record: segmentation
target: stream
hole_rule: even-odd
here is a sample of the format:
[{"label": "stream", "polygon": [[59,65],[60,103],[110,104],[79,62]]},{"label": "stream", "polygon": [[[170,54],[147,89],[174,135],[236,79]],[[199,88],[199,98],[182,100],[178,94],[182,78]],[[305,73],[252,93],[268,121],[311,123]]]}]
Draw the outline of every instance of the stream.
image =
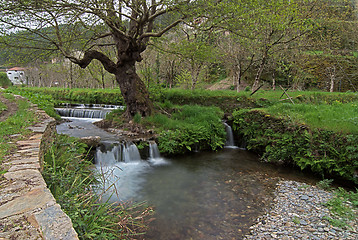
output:
[{"label": "stream", "polygon": [[150,223],[149,229],[144,238],[156,240],[193,239],[240,239],[249,232],[249,228],[271,203],[276,182],[279,178],[313,183],[314,180],[297,171],[260,162],[256,155],[234,146],[232,138],[228,135],[227,147],[217,152],[201,152],[175,157],[168,159],[161,157],[154,142],[149,143],[149,158],[142,160],[136,146],[132,143],[119,141],[116,136],[94,126],[91,122],[99,119],[65,117],[72,122],[66,122],[57,126],[57,132],[77,137],[90,136],[100,136],[102,140],[101,146],[97,147],[95,155],[95,166],[105,180],[104,188],[111,188],[115,193],[108,192],[106,196],[112,202],[121,201],[146,202],[155,209],[154,221]]}]

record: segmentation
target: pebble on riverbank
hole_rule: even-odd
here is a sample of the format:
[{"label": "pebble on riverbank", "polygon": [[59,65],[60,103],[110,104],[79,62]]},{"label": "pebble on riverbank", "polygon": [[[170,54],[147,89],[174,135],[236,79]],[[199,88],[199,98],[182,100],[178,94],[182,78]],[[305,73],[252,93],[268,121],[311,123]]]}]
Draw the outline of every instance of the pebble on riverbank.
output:
[{"label": "pebble on riverbank", "polygon": [[250,227],[250,233],[243,239],[284,239],[288,240],[299,239],[340,239],[351,240],[358,239],[358,222],[357,218],[347,223],[350,227],[342,228],[335,227],[330,224],[326,218],[336,219],[323,204],[333,197],[332,193],[322,190],[317,187],[293,181],[280,181],[277,185],[275,192],[275,198],[271,208],[268,213],[258,218],[256,224]]}]

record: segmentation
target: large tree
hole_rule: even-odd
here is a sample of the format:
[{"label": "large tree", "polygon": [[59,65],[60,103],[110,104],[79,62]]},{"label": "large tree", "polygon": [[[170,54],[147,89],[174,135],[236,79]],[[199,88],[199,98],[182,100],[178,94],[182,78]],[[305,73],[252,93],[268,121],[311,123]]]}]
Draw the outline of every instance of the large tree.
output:
[{"label": "large tree", "polygon": [[[0,0],[0,28],[2,32],[0,42],[9,47],[35,49],[43,51],[59,51],[73,63],[85,68],[94,60],[98,60],[109,73],[114,74],[119,85],[127,107],[126,116],[131,117],[138,113],[144,116],[150,115],[153,107],[148,95],[148,91],[136,72],[135,64],[142,60],[141,54],[146,48],[150,37],[159,37],[180,23],[185,17],[179,10],[180,6],[188,6],[190,0],[72,0],[24,0],[8,1]],[[107,46],[114,47],[116,51],[115,58],[112,58],[100,50]],[[157,24],[154,23],[164,15],[173,13],[174,19],[170,22],[162,21]]]}]

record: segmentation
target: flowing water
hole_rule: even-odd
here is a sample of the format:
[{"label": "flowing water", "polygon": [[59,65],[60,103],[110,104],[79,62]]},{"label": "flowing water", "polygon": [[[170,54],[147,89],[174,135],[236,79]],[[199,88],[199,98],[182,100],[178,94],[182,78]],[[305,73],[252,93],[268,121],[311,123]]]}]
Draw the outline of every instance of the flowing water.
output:
[{"label": "flowing water", "polygon": [[79,104],[75,106],[71,105],[66,105],[61,108],[56,108],[57,113],[62,117],[65,121],[56,127],[58,133],[80,138],[85,137],[98,136],[104,141],[117,141],[118,137],[99,128],[92,123],[102,120],[105,116],[107,114],[114,109],[121,108],[121,106],[107,105],[89,105]]},{"label": "flowing water", "polygon": [[232,129],[230,125],[224,122],[223,123],[225,127],[226,135],[226,139],[225,148],[238,148],[235,144],[233,133]]},{"label": "flowing water", "polygon": [[[97,148],[95,156],[96,169],[101,175],[104,181],[104,189],[109,189],[106,196],[111,202],[122,201],[146,202],[155,209],[155,220],[151,222],[149,230],[143,238],[156,240],[195,239],[241,239],[244,234],[248,233],[249,228],[271,203],[273,191],[278,178],[289,179],[308,182],[314,181],[301,173],[260,162],[257,156],[239,148],[226,148],[217,152],[201,152],[168,159],[161,157],[155,142],[149,142],[149,159],[141,159],[137,148],[133,143],[113,140],[114,136],[108,133],[107,139]],[[81,129],[89,134],[90,130]],[[70,128],[66,134],[71,134]],[[58,125],[58,130],[62,128]]]}]

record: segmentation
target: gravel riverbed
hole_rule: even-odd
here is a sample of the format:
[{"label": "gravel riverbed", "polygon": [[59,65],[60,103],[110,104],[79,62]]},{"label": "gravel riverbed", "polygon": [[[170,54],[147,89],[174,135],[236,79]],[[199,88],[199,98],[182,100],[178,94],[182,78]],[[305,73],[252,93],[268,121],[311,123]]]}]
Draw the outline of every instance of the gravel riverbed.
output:
[{"label": "gravel riverbed", "polygon": [[[338,219],[323,205],[334,196],[331,192],[323,190],[317,187],[293,181],[278,181],[274,199],[271,207],[266,214],[258,218],[256,224],[250,227],[250,233],[246,235],[244,239],[284,239],[288,240],[295,239],[331,239],[358,240],[358,217],[351,221],[343,228],[332,226],[326,218]],[[355,215],[358,216],[357,210]]]}]

